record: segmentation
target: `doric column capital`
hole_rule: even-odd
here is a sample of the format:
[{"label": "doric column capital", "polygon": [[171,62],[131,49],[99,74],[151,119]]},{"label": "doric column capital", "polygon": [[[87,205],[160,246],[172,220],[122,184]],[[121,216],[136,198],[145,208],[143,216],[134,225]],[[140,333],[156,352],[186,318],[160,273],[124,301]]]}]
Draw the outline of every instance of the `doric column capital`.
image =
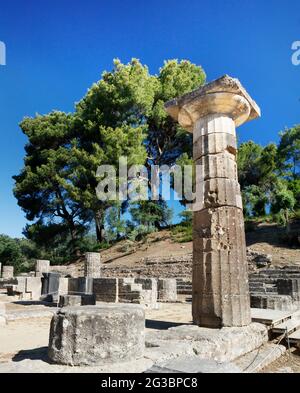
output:
[{"label": "doric column capital", "polygon": [[190,93],[186,94],[181,97],[168,102],[165,106],[168,113],[184,128],[189,132],[193,132],[195,123],[200,119],[210,115],[217,114],[230,117],[235,123],[236,127],[248,121],[260,116],[260,110],[256,103],[251,98],[237,79],[226,75]]}]

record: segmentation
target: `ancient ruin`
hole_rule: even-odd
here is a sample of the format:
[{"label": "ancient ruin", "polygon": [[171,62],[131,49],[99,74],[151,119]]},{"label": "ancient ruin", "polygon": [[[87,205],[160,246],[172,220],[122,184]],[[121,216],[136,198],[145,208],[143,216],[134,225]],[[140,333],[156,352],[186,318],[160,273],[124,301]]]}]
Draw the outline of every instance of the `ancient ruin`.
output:
[{"label": "ancient ruin", "polygon": [[141,306],[129,305],[104,305],[100,306],[68,307],[61,309],[53,318],[51,323],[49,343],[49,357],[55,362],[60,364],[77,365],[94,365],[106,363],[119,362],[142,357],[144,352],[145,343],[145,317],[143,308]]},{"label": "ancient ruin", "polygon": [[178,121],[180,125],[193,134],[193,156],[196,166],[200,168],[196,174],[196,200],[193,206],[194,217],[193,264],[193,319],[198,325],[214,328],[225,326],[245,326],[251,323],[249,290],[244,227],[241,194],[237,176],[236,161],[237,142],[235,128],[250,120],[254,119],[260,115],[260,110],[237,79],[232,78],[227,75],[166,104],[166,109],[171,116]]}]

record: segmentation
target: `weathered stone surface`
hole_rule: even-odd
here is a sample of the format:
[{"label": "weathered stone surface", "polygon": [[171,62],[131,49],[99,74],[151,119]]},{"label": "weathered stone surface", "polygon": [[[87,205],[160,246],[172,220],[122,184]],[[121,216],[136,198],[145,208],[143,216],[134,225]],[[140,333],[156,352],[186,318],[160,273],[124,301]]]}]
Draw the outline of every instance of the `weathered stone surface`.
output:
[{"label": "weathered stone surface", "polygon": [[[186,129],[192,133],[194,129],[193,126],[196,121],[201,118],[212,113],[219,113],[227,114],[233,118],[236,126],[240,125],[246,121],[252,120],[260,116],[260,109],[241,84],[238,79],[225,75],[224,76],[178,98],[173,99],[165,104],[166,111]],[[231,96],[231,100],[224,96],[224,92]],[[219,93],[220,100],[217,99],[218,93]]]},{"label": "weathered stone surface", "polygon": [[270,294],[260,293],[254,293],[256,294],[251,294],[251,307],[254,308],[271,309],[275,310],[290,311],[296,310],[297,308],[292,299],[291,296],[285,295]]},{"label": "weathered stone surface", "polygon": [[[200,138],[212,134],[226,134],[230,135],[234,137],[236,136],[235,125],[234,121],[229,117],[221,114],[216,113],[214,114],[210,114],[198,119],[194,124],[193,137],[193,141],[197,141]],[[204,153],[208,155],[208,152]],[[220,151],[217,152],[220,153]]]},{"label": "weathered stone surface", "polygon": [[80,306],[81,306],[81,296],[79,295],[61,295],[59,299],[59,307]]},{"label": "weathered stone surface", "polygon": [[208,155],[213,155],[222,152],[226,152],[236,156],[237,150],[237,143],[235,135],[223,132],[207,134],[201,136],[196,139],[195,135],[193,135],[194,139],[193,140],[193,158],[195,161],[203,156]]},{"label": "weathered stone surface", "polygon": [[200,327],[193,325],[183,325],[165,330],[147,332],[146,339],[146,345],[147,349],[146,354],[158,365],[163,365],[167,360],[184,355],[196,354],[200,358],[205,359],[209,358],[218,362],[225,362],[234,360],[260,347],[268,341],[268,333],[267,329],[264,325],[256,323],[251,323],[250,325],[242,327],[231,327],[219,329],[213,329]]},{"label": "weathered stone surface", "polygon": [[237,165],[235,160],[235,156],[229,153],[222,153],[220,154],[212,154],[206,155],[195,161],[196,167],[196,184],[204,181],[216,178],[222,178],[232,180],[236,182],[238,181],[237,170]]},{"label": "weathered stone surface", "polygon": [[14,267],[12,266],[4,265],[2,268],[2,278],[5,280],[10,279],[14,277]]},{"label": "weathered stone surface", "polygon": [[49,273],[50,269],[50,261],[48,260],[36,260],[36,265],[35,269],[36,273]]},{"label": "weathered stone surface", "polygon": [[101,262],[100,253],[88,252],[85,256],[86,260],[85,261],[85,276],[87,277],[96,278],[100,278],[101,276]]},{"label": "weathered stone surface", "polygon": [[88,294],[92,294],[93,292],[93,278],[89,277],[79,277],[77,278],[69,278],[68,281],[68,293],[72,295],[73,294],[74,295],[83,293]]},{"label": "weathered stone surface", "polygon": [[158,282],[158,300],[160,301],[173,302],[177,300],[177,284],[176,279],[159,279]]},{"label": "weathered stone surface", "polygon": [[96,279],[93,279],[93,293],[95,294],[97,302],[98,301],[106,302],[110,303],[114,303],[118,301],[118,279],[114,278],[100,278]]},{"label": "weathered stone surface", "polygon": [[193,316],[194,322],[202,326],[212,327],[231,326],[245,326],[251,323],[249,288],[247,270],[246,249],[242,211],[242,201],[236,168],[236,136],[235,127],[260,115],[260,110],[241,85],[239,80],[225,76],[177,99],[172,100],[165,105],[167,112],[187,130],[193,133],[194,150],[193,156],[199,169],[196,174],[196,198],[193,207],[194,214],[193,299]]},{"label": "weathered stone surface", "polygon": [[209,180],[203,181],[199,181],[196,185],[196,199],[193,205],[193,211],[195,212],[210,208],[213,208],[225,206],[230,206],[235,207],[241,209],[243,208],[239,182],[225,178],[214,178]]},{"label": "weathered stone surface", "polygon": [[300,276],[299,278],[287,279],[282,278],[277,280],[277,290],[279,295],[287,295],[291,296],[294,301],[300,301]]},{"label": "weathered stone surface", "polygon": [[155,308],[157,305],[158,290],[157,292],[157,280],[152,278],[128,278],[111,278],[93,279],[93,292],[96,296],[97,301],[109,302],[130,303],[142,304],[148,308]]},{"label": "weathered stone surface", "polygon": [[212,327],[229,326],[243,326],[249,324],[251,320],[249,302],[249,293],[248,274],[245,248],[240,246],[246,243],[241,210],[230,207],[215,209],[209,209],[194,213],[194,233],[193,246],[194,250],[193,259],[193,313],[194,319],[199,325]]},{"label": "weathered stone surface", "polygon": [[59,307],[79,306],[94,305],[96,304],[96,299],[95,295],[91,294],[84,294],[80,295],[61,295],[59,299]]},{"label": "weathered stone surface", "polygon": [[270,266],[272,262],[272,255],[263,253],[257,252],[248,247],[247,248],[247,259],[248,263],[253,264],[254,267],[257,268],[262,268]]},{"label": "weathered stone surface", "polygon": [[26,280],[26,291],[27,293],[31,293],[30,298],[31,296],[31,300],[35,300],[36,301],[40,300],[42,292],[42,282],[40,277],[27,277]]},{"label": "weathered stone surface", "polygon": [[150,369],[145,372],[147,373],[210,373],[240,373],[242,370],[235,365],[228,362],[217,362],[211,359],[203,359],[198,357],[196,355],[192,356],[186,356],[178,357],[174,359],[166,361],[163,365],[159,366],[154,366]]},{"label": "weathered stone surface", "polygon": [[126,361],[137,358],[142,357],[144,352],[144,336],[145,320],[144,311],[141,306],[131,305],[103,305],[101,306],[69,307],[61,309],[53,318],[51,323],[48,354],[51,360],[58,364],[81,365],[93,365]]}]

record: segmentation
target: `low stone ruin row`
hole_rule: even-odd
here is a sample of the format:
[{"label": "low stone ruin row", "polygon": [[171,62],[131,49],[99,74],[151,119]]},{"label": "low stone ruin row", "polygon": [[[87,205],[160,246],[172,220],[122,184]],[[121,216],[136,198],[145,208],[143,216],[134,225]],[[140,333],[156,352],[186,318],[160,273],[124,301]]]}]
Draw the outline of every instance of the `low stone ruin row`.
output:
[{"label": "low stone ruin row", "polygon": [[[185,254],[180,256],[160,257],[148,257],[143,259],[144,266],[148,269],[157,269],[162,274],[161,278],[146,275],[154,270],[139,270],[119,268],[107,268],[101,264],[99,253],[87,253],[84,267],[85,277],[76,277],[66,276],[64,272],[54,266],[50,266],[50,261],[37,259],[35,275],[13,277],[13,266],[3,266],[0,287],[5,286],[9,295],[18,295],[20,300],[44,301],[58,303],[61,307],[73,305],[92,305],[96,302],[121,303],[129,303],[142,304],[148,308],[155,308],[158,302],[191,302],[192,296],[192,281],[191,276],[192,254]],[[248,265],[253,267],[249,276],[251,308],[275,309],[289,311],[300,309],[300,267],[288,267],[281,269],[268,268],[272,259],[268,254],[260,254],[248,249],[247,253]],[[162,278],[170,275],[162,270],[165,266],[169,267],[179,274],[176,278]],[[185,274],[188,269],[190,274]]]}]

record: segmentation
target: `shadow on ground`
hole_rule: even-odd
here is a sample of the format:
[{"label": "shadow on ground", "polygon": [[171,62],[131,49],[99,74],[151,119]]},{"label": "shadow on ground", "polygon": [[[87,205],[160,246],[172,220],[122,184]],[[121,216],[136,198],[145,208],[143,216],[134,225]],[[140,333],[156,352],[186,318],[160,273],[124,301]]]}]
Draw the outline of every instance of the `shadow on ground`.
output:
[{"label": "shadow on ground", "polygon": [[14,304],[26,306],[43,305],[41,306],[52,307],[57,307],[56,303],[53,303],[41,301],[26,301],[19,300],[12,302]]},{"label": "shadow on ground", "polygon": [[48,357],[47,350],[48,352],[48,347],[39,347],[41,348],[37,348],[28,350],[22,350],[15,354],[13,358],[12,359],[13,362],[19,362],[25,360],[40,360],[48,363],[51,364],[51,363]]},{"label": "shadow on ground", "polygon": [[146,319],[146,328],[160,330],[166,330],[172,327],[175,327],[185,325],[192,325],[192,322],[188,323],[182,323],[170,322],[166,321],[152,320]]}]

